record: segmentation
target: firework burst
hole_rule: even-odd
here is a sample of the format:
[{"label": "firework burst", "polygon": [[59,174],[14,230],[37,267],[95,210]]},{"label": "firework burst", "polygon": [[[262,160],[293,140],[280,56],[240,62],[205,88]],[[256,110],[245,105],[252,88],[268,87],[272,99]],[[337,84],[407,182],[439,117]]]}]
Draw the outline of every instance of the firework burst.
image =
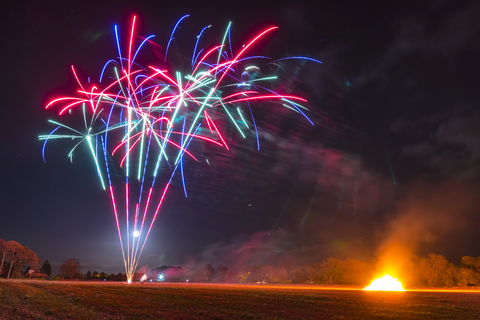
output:
[{"label": "firework burst", "polygon": [[[82,81],[72,65],[71,70],[78,84],[77,96],[56,98],[47,104],[46,109],[56,108],[60,116],[82,114],[83,124],[81,130],[57,121],[48,121],[57,126],[49,134],[38,137],[45,142],[41,153],[45,161],[45,144],[52,139],[66,139],[75,141],[67,155],[73,161],[74,152],[81,145],[87,145],[95,166],[101,186],[110,196],[128,282],[131,282],[147,240],[175,174],[179,171],[185,195],[187,194],[183,167],[186,157],[198,162],[198,157],[189,151],[189,146],[194,143],[203,142],[229,151],[229,144],[220,124],[229,121],[241,137],[256,136],[257,146],[260,147],[256,123],[252,109],[258,101],[267,101],[290,109],[303,115],[308,122],[313,122],[304,114],[306,99],[295,95],[285,95],[269,88],[268,83],[277,80],[275,75],[261,76],[261,68],[253,63],[268,57],[246,56],[248,50],[267,35],[274,32],[277,27],[267,28],[241,47],[240,51],[234,54],[230,41],[231,22],[227,28],[220,43],[197,51],[202,34],[209,26],[202,29],[197,38],[191,61],[191,72],[187,74],[172,71],[167,62],[168,50],[178,26],[188,15],[181,18],[174,27],[166,47],[164,60],[155,66],[150,65],[143,67],[136,63],[136,59],[142,48],[153,36],[146,37],[134,50],[136,17],[133,17],[127,48],[122,51],[122,44],[119,40],[118,27],[114,25],[118,55],[117,59],[108,61],[102,70],[98,84]],[[263,67],[284,59],[304,59],[321,63],[317,60],[305,57],[289,57],[263,63]]]}]

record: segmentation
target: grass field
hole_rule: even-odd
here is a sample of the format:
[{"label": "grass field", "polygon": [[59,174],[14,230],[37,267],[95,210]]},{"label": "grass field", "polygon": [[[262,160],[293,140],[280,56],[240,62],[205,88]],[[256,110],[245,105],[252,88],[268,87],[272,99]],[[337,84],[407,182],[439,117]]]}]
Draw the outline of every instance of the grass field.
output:
[{"label": "grass field", "polygon": [[399,292],[370,292],[349,289],[345,290],[311,286],[228,285],[171,283],[127,285],[116,283],[60,282],[17,280],[0,280],[0,319],[160,319],[387,319],[480,319],[480,292],[417,291]]}]

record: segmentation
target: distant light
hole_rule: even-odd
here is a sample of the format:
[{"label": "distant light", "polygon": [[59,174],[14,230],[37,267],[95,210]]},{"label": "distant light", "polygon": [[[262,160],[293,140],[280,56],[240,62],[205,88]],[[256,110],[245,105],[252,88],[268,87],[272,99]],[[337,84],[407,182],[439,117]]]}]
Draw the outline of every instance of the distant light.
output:
[{"label": "distant light", "polygon": [[163,279],[164,277],[162,273],[160,276],[159,274],[159,279]]},{"label": "distant light", "polygon": [[186,281],[187,282],[189,282],[188,278]]},{"label": "distant light", "polygon": [[139,235],[139,233],[136,229],[133,233],[134,238],[135,237],[138,237]]}]

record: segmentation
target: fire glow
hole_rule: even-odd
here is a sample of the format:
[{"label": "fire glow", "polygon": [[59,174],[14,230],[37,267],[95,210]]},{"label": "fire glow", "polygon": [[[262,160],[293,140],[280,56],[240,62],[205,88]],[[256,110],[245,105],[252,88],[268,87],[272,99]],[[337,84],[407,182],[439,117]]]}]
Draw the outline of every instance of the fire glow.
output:
[{"label": "fire glow", "polygon": [[389,275],[384,275],[383,277],[373,280],[371,284],[362,290],[371,291],[406,291],[402,286],[401,282],[395,278]]}]

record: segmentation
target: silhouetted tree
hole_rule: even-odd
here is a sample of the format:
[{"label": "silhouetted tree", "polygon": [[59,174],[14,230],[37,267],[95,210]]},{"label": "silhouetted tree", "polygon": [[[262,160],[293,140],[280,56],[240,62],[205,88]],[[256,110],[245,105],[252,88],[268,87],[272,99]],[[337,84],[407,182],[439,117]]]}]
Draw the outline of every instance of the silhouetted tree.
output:
[{"label": "silhouetted tree", "polygon": [[100,279],[103,280],[107,279],[107,275],[108,276],[105,272],[102,271],[99,276]]},{"label": "silhouetted tree", "polygon": [[480,272],[480,257],[476,257],[464,256],[461,261],[461,267],[471,269],[475,271]]},{"label": "silhouetted tree", "polygon": [[26,246],[24,247],[25,251],[25,259],[23,262],[28,264],[33,270],[39,270],[39,259],[35,253],[27,247]]},{"label": "silhouetted tree", "polygon": [[246,283],[250,280],[248,280],[249,276],[254,269],[254,268],[249,267],[245,266],[243,266],[237,271],[236,276],[233,277],[233,282],[240,283]]},{"label": "silhouetted tree", "polygon": [[343,272],[340,283],[354,285],[359,285],[364,286],[368,285],[372,278],[373,272],[373,265],[368,264],[354,259],[348,259],[343,262],[343,269],[342,267]]},{"label": "silhouetted tree", "polygon": [[456,278],[456,273],[455,266],[448,262],[444,256],[431,253],[428,257],[424,257],[420,258],[419,269],[420,282],[425,286],[432,287],[452,286],[457,283]]},{"label": "silhouetted tree", "polygon": [[119,273],[115,276],[115,281],[127,281],[127,278],[125,274]]},{"label": "silhouetted tree", "polygon": [[49,276],[51,275],[52,271],[51,263],[47,260],[46,259],[41,268],[41,271]]},{"label": "silhouetted tree", "polygon": [[214,278],[213,276],[213,281],[219,283],[226,282],[226,280],[228,276],[228,269],[226,266],[220,265],[219,265],[215,271]]},{"label": "silhouetted tree", "polygon": [[92,279],[92,274],[90,270],[88,270],[86,274],[86,279],[88,279],[88,280]]},{"label": "silhouetted tree", "polygon": [[277,271],[277,269],[270,265],[261,265],[256,271],[258,277],[260,282],[273,283],[274,281],[274,277]]},{"label": "silhouetted tree", "polygon": [[313,264],[311,264],[304,267],[304,272],[305,278],[307,283],[314,283],[316,278],[318,278],[318,274],[320,270]]},{"label": "silhouetted tree", "polygon": [[10,253],[10,265],[9,270],[7,275],[7,279],[10,277],[13,265],[17,262],[19,262],[26,259],[26,252],[24,247],[17,242],[15,241],[8,241],[7,244],[8,249]]},{"label": "silhouetted tree", "polygon": [[263,282],[267,280],[266,278],[264,267],[265,269],[265,265],[258,265],[255,267],[251,268],[246,280],[246,282]]},{"label": "silhouetted tree", "polygon": [[305,275],[304,268],[303,266],[299,266],[291,271],[290,274],[292,283],[300,284],[301,283],[306,283],[307,281],[307,279]]},{"label": "silhouetted tree", "polygon": [[99,279],[99,274],[97,270],[95,270],[92,275],[92,279]]},{"label": "silhouetted tree", "polygon": [[343,261],[339,259],[333,258],[329,258],[325,260],[320,264],[321,269],[319,275],[321,279],[321,283],[330,284],[330,285],[336,283],[343,274],[344,270],[343,269]]},{"label": "silhouetted tree", "polygon": [[0,239],[0,252],[1,256],[0,271],[0,275],[1,275],[3,270],[4,264],[7,260],[8,261],[10,254],[10,250],[8,244],[7,246],[7,241]]},{"label": "silhouetted tree", "polygon": [[290,281],[289,279],[290,279],[289,275],[286,269],[282,267],[278,267],[274,272],[273,279],[273,283],[286,283]]},{"label": "silhouetted tree", "polygon": [[215,269],[210,265],[212,264],[208,264],[203,268],[205,280],[203,281],[211,281],[215,273]]},{"label": "silhouetted tree", "polygon": [[480,257],[476,257],[478,258],[467,256],[462,257],[459,273],[459,284],[465,286],[480,286]]},{"label": "silhouetted tree", "polygon": [[77,259],[72,259],[74,258],[66,260],[59,268],[59,271],[61,276],[67,279],[73,279],[75,274],[81,270],[81,266],[79,260]]}]

